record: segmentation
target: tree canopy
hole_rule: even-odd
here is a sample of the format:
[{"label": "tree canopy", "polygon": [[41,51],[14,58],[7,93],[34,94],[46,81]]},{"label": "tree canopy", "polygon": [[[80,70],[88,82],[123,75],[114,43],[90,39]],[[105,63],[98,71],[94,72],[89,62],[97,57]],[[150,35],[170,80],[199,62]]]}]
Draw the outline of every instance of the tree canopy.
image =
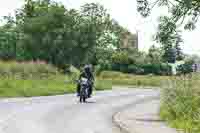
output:
[{"label": "tree canopy", "polygon": [[147,0],[137,0],[138,6],[137,8],[141,15],[145,17],[148,17],[153,9],[159,7],[167,7],[169,14],[164,16],[160,16],[160,18],[157,35],[156,36],[156,40],[160,43],[164,45],[165,45],[169,43],[175,43],[181,41],[181,34],[180,27],[184,26],[185,31],[186,30],[194,30],[198,21],[200,14],[200,1],[198,0],[153,0],[155,1]]},{"label": "tree canopy", "polygon": [[87,3],[81,6],[80,10],[72,9],[68,9],[61,3],[56,2],[52,0],[26,0],[21,8],[17,10],[14,17],[8,16],[5,17],[4,20],[6,24],[0,27],[0,58],[4,60],[9,60],[14,59],[20,61],[33,60],[44,60],[62,68],[67,64],[72,64],[76,66],[79,66],[84,63],[91,62],[95,60],[96,51],[102,48],[103,49],[110,47],[110,44],[116,48],[120,46],[121,33],[127,30],[121,26],[114,20],[110,16],[105,8],[101,4],[97,3]]}]

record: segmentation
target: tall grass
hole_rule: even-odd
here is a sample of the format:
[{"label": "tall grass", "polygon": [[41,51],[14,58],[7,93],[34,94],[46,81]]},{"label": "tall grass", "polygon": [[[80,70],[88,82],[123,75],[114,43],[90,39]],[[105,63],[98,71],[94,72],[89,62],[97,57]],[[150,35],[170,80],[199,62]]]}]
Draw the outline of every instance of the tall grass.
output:
[{"label": "tall grass", "polygon": [[40,61],[34,62],[22,62],[20,63],[13,61],[8,62],[4,62],[0,61],[0,77],[4,79],[38,79],[49,78],[53,75],[54,76],[58,74],[58,73],[57,69],[53,66],[44,62]]},{"label": "tall grass", "polygon": [[58,80],[4,80],[0,82],[0,97],[24,97],[41,96],[54,95],[63,94],[67,93],[74,92],[74,86],[73,86],[70,84],[64,84],[62,81]]},{"label": "tall grass", "polygon": [[166,82],[161,94],[161,104],[160,115],[163,120],[167,120],[169,124],[173,127],[180,129],[181,129],[186,133],[200,133],[200,75],[198,74],[194,74],[190,75],[182,76],[178,77],[174,77]]},{"label": "tall grass", "polygon": [[64,81],[68,78],[58,72],[57,68],[53,66],[42,61],[32,62],[21,62],[21,63],[13,61],[6,62],[0,61],[0,97],[23,97],[40,96],[53,95],[62,94],[66,93],[73,92],[73,85],[69,84],[65,84]]}]

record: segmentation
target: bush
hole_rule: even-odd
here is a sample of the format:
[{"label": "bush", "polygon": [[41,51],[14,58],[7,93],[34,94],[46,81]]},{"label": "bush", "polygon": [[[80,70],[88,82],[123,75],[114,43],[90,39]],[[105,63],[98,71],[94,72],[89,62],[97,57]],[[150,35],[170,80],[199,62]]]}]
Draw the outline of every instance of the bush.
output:
[{"label": "bush", "polygon": [[128,73],[128,64],[119,64],[115,63],[113,64],[112,65],[112,69],[113,71],[117,71],[125,73]]},{"label": "bush", "polygon": [[128,64],[120,64],[120,72],[127,73],[128,73]]},{"label": "bush", "polygon": [[100,59],[99,64],[101,68],[101,70],[111,70],[112,67],[110,62],[108,61],[110,60],[101,60]]},{"label": "bush", "polygon": [[128,68],[128,73],[139,74],[143,74],[144,73],[144,69],[141,68],[136,65],[129,65]]},{"label": "bush", "polygon": [[129,73],[141,75],[153,74],[158,75],[170,75],[171,73],[171,67],[167,64],[162,63],[164,64],[128,64],[130,65],[124,64],[119,64],[115,63],[113,64],[112,65],[112,69],[113,71],[117,71],[125,73]]},{"label": "bush", "polygon": [[193,72],[193,67],[192,69],[193,63],[192,61],[187,61],[189,62],[185,62],[185,64],[181,65],[177,68],[178,74],[187,74]]},{"label": "bush", "polygon": [[165,64],[144,64],[146,65],[141,65],[141,69],[142,67],[144,71],[143,75],[144,73],[145,75],[148,74],[163,75],[169,75],[171,73],[171,69],[169,65]]},{"label": "bush", "polygon": [[160,70],[158,74],[159,75],[171,75],[171,66],[170,66],[167,64],[164,63],[160,65]]},{"label": "bush", "polygon": [[112,71],[120,71],[120,64],[114,63],[112,65]]},{"label": "bush", "polygon": [[100,71],[109,71],[107,70],[117,71],[125,73],[129,73],[143,75],[151,74],[160,75],[170,75],[171,73],[171,69],[169,65],[165,63],[161,63],[161,61],[154,62],[148,61],[148,57],[143,53],[140,53],[135,51],[123,50],[119,50],[112,53],[113,52],[109,51],[100,50],[98,54],[98,70],[98,74],[102,72]]},{"label": "bush", "polygon": [[130,63],[130,59],[127,51],[118,51],[114,53],[113,52],[112,59],[112,63],[117,64],[129,64]]}]

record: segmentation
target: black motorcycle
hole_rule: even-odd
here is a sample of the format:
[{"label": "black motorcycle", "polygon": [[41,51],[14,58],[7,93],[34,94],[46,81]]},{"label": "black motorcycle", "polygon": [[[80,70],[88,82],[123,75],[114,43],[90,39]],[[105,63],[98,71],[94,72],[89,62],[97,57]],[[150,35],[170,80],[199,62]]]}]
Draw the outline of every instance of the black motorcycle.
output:
[{"label": "black motorcycle", "polygon": [[89,84],[89,80],[86,78],[82,78],[79,80],[80,84],[80,100],[81,104],[83,101],[85,103],[87,98],[88,98]]}]

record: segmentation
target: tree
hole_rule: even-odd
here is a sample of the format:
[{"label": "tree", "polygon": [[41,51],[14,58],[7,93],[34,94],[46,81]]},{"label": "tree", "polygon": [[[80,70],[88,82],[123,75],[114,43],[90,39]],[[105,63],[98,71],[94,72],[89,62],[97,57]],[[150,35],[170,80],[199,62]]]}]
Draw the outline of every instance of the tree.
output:
[{"label": "tree", "polygon": [[118,40],[119,42],[118,37],[119,36],[117,36],[111,31],[106,31],[98,38],[97,43],[97,47],[103,48],[106,49],[117,49],[118,47],[118,42],[119,44]]},{"label": "tree", "polygon": [[[91,51],[90,56],[91,57],[95,57],[95,56],[98,52],[98,50],[107,49],[115,49],[120,48],[121,43],[122,33],[127,30],[118,24],[115,20],[111,19],[109,14],[108,14],[106,9],[101,5],[98,3],[90,3],[83,5],[81,9],[81,14],[86,20],[87,24],[91,25],[90,26],[90,33],[92,34],[90,39],[93,40],[91,43],[95,43],[95,50]],[[96,60],[93,58],[89,60]]]},{"label": "tree", "polygon": [[164,50],[163,59],[164,61],[170,63],[175,63],[176,61],[176,51],[172,45],[171,44],[167,44],[169,45],[165,45],[163,48]]},{"label": "tree", "polygon": [[103,33],[102,32],[109,29],[111,25],[111,21],[110,16],[107,12],[107,10],[103,7],[104,6],[98,3],[88,3],[84,5],[81,8],[81,13],[87,20],[93,27],[94,25],[94,27],[96,31],[96,35],[99,36]]},{"label": "tree", "polygon": [[150,0],[137,0],[138,6],[138,10],[141,14],[142,16],[146,17],[150,14],[152,10],[155,6],[160,7],[167,7],[168,9],[169,15],[167,16],[161,16],[160,20],[159,29],[157,33],[156,40],[162,44],[165,45],[167,45],[166,40],[174,40],[174,41],[178,40],[181,36],[178,36],[181,32],[177,30],[183,25],[184,25],[184,29],[188,30],[192,30],[195,29],[195,25],[197,22],[200,15],[200,1],[198,0],[154,0],[156,1],[150,3]]},{"label": "tree", "polygon": [[155,64],[160,64],[162,61],[162,55],[163,53],[161,49],[156,47],[157,46],[153,45],[149,48],[148,55],[148,57],[150,61],[150,63]]},{"label": "tree", "polygon": [[8,16],[3,19],[6,20],[6,24],[5,25],[0,27],[0,58],[3,60],[12,60],[16,58],[16,54],[17,36],[16,36],[17,34],[16,29],[14,25],[13,18],[10,16]]},{"label": "tree", "polygon": [[[64,5],[50,0],[25,0],[24,4],[21,8],[16,11],[15,17],[6,16],[6,20],[7,20],[5,25],[0,27],[1,34],[0,43],[0,58],[9,60],[14,59],[18,61],[43,60],[55,65],[63,69],[69,64],[74,66],[79,67],[83,64],[87,63],[91,63],[95,64],[106,61],[110,65],[112,53],[114,49],[119,48],[121,41],[122,33],[127,30],[118,24],[115,20],[111,19],[109,15],[103,6],[97,3],[88,3],[82,6],[80,10],[70,9],[66,9]],[[109,55],[102,56],[104,53]]]},{"label": "tree", "polygon": [[[103,6],[97,3],[88,3],[82,6],[80,11],[73,9],[66,9],[62,4],[49,0],[26,0],[23,6],[19,9],[17,11],[14,18],[8,16],[6,25],[0,27],[1,32],[0,47],[1,58],[6,58],[11,59],[11,54],[13,59],[20,61],[31,60],[44,60],[57,66],[63,68],[67,64],[71,64],[79,67],[81,64],[95,62],[95,58],[98,54],[98,50],[106,49],[110,46],[117,46],[119,42],[120,34],[115,30],[117,26],[122,29],[124,28],[116,24],[114,20],[111,19],[109,14],[106,11]],[[13,55],[14,52],[17,55]]]},{"label": "tree", "polygon": [[184,57],[181,47],[179,43],[178,42],[175,46],[176,52],[176,60],[178,60],[179,61],[184,59]]},{"label": "tree", "polygon": [[27,18],[28,17],[32,17],[35,15],[33,14],[35,9],[34,2],[33,0],[25,0],[24,11],[24,12]]},{"label": "tree", "polygon": [[78,66],[84,62],[87,61],[87,57],[91,57],[90,53],[94,51],[94,46],[96,45],[96,41],[94,37],[95,29],[91,23],[88,23],[88,18],[85,18],[79,11],[72,9],[68,10],[61,4],[56,3],[49,0],[35,1],[28,0],[23,7],[24,8],[19,9],[16,15],[16,23],[20,31],[20,48],[22,49],[21,56],[25,60],[44,60],[54,64],[57,66],[62,67],[66,64],[72,64]]}]

